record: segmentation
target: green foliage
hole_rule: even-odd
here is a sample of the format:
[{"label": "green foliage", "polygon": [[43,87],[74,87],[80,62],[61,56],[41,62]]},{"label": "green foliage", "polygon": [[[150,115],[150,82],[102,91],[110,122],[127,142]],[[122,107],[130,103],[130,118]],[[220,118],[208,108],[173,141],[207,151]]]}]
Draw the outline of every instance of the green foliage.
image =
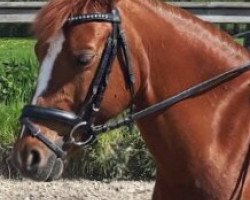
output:
[{"label": "green foliage", "polygon": [[33,89],[36,71],[37,71],[37,63],[35,57],[33,53],[34,40],[28,39],[13,39],[1,38],[0,41],[0,114],[0,142],[1,146],[6,146],[12,143],[18,131],[19,127],[18,119],[22,108],[25,102],[29,100]]},{"label": "green foliage", "polygon": [[134,129],[131,134],[127,128],[123,128],[103,135],[97,143],[92,149],[88,149],[78,158],[79,162],[74,162],[69,165],[67,170],[66,177],[83,177],[91,179],[96,179],[100,180],[107,179],[141,179],[150,179],[154,178],[155,174],[155,167],[150,155],[144,143],[138,133],[139,133],[137,129]]},{"label": "green foliage", "polygon": [[18,62],[14,60],[9,60],[11,61],[2,63],[3,67],[0,68],[0,101],[3,102],[10,101],[14,101],[18,95],[22,99],[27,101],[30,97],[32,89],[34,86],[34,81],[35,75],[34,71],[35,70],[31,71],[31,66],[33,66],[32,62],[30,60],[26,60]]},{"label": "green foliage", "polygon": [[22,39],[17,40],[1,39],[0,42],[0,102],[8,102],[6,101],[12,102],[17,100],[17,97],[22,100],[28,101],[30,98],[31,93],[34,87],[37,69],[37,63],[31,50],[35,42],[31,40],[20,40]]},{"label": "green foliage", "polygon": [[6,147],[9,146],[14,140],[17,133],[18,135],[19,123],[19,119],[18,121],[19,115],[19,114],[24,104],[20,101],[21,102],[13,102],[8,104],[8,105],[1,103],[0,104],[0,146],[4,147],[5,145]]}]

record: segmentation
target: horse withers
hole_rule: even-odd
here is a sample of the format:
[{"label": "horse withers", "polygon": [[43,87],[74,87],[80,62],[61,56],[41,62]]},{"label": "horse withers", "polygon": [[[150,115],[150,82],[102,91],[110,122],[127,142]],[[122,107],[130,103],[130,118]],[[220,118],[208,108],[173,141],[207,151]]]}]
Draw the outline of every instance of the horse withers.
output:
[{"label": "horse withers", "polygon": [[[154,0],[52,0],[41,10],[34,25],[38,41],[35,50],[41,65],[37,88],[31,105],[25,107],[22,116],[23,130],[15,145],[13,153],[13,162],[24,175],[35,180],[43,181],[59,177],[63,170],[63,161],[77,150],[95,140],[96,132],[110,128],[96,126],[116,116],[133,103],[137,112],[155,104],[192,86],[235,68],[250,61],[250,55],[248,51],[234,42],[232,38],[209,23],[205,22],[178,8]],[[246,72],[233,79],[176,104],[166,110],[161,110],[136,121],[142,136],[154,158],[157,166],[157,176],[153,196],[154,200],[208,200],[250,199],[250,187],[248,182],[250,110],[250,74]]]}]

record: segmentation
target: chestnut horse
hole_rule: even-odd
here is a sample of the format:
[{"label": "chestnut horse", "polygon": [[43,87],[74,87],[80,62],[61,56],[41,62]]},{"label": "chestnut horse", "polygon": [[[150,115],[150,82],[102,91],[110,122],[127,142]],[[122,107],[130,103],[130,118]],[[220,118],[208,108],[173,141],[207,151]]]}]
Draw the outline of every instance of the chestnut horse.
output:
[{"label": "chestnut horse", "polygon": [[[248,51],[235,42],[232,38],[209,23],[203,21],[181,9],[157,1],[139,0],[52,0],[41,11],[35,23],[35,30],[38,41],[35,50],[41,65],[37,88],[32,102],[33,106],[38,106],[44,108],[53,108],[78,114],[82,109],[93,80],[97,72],[105,50],[105,45],[114,28],[114,20],[110,23],[104,20],[81,23],[72,26],[67,25],[69,21],[80,20],[76,16],[91,13],[111,13],[114,7],[120,12],[121,26],[126,38],[134,79],[134,94],[132,98],[123,67],[121,53],[115,56],[107,87],[95,120],[100,123],[116,116],[133,103],[138,111],[148,107],[192,86],[250,61],[250,55]],[[201,94],[181,102],[168,109],[155,113],[137,121],[141,134],[154,158],[157,166],[157,174],[153,200],[227,200],[237,198],[250,199],[250,188],[247,171],[248,167],[248,150],[250,139],[249,131],[250,125],[250,74],[246,72],[237,77]],[[13,161],[18,169],[26,176],[32,179],[42,181],[59,177],[63,170],[63,161],[79,148],[71,147],[64,148],[64,144],[68,140],[70,129],[67,124],[46,120],[34,119],[25,124],[32,125],[29,130],[24,127],[21,136],[16,142],[13,153]],[[45,138],[58,146],[49,148],[43,140],[30,135],[34,127],[38,128]],[[68,154],[62,158],[54,153],[59,151],[56,147],[63,148]]]}]

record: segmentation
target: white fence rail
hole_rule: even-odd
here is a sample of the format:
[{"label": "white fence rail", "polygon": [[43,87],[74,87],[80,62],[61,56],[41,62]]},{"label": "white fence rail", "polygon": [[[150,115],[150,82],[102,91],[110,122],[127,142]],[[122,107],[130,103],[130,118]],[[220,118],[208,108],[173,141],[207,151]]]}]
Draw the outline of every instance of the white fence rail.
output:
[{"label": "white fence rail", "polygon": [[[180,2],[170,3],[176,6],[179,6],[195,14],[199,17],[207,21],[215,23],[232,23],[236,24],[241,23],[250,23],[250,2],[216,2],[202,3]],[[32,23],[34,19],[36,14],[46,2],[0,2],[0,23]]]}]

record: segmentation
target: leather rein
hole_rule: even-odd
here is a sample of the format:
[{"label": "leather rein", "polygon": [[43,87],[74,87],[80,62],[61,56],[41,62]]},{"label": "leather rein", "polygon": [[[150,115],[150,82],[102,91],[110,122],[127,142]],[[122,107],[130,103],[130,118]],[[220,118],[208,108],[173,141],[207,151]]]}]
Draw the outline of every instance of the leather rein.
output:
[{"label": "leather rein", "polygon": [[[96,114],[100,111],[100,107],[108,82],[113,62],[116,56],[121,56],[123,61],[123,68],[125,79],[130,89],[132,100],[134,96],[134,82],[135,82],[131,64],[131,60],[126,41],[125,35],[121,27],[121,18],[117,9],[113,9],[111,13],[91,13],[69,18],[67,24],[69,26],[75,26],[83,23],[96,22],[107,22],[112,24],[112,32],[108,39],[101,59],[100,64],[89,90],[83,108],[79,114],[77,114],[53,108],[36,106],[37,105],[26,105],[24,108],[20,119],[22,124],[28,131],[24,131],[42,142],[60,158],[63,158],[66,154],[62,147],[52,142],[33,124],[32,120],[50,120],[59,122],[67,125],[72,128],[69,137],[68,145],[74,145],[80,147],[86,147],[94,142],[99,134],[124,126],[128,126],[134,123],[135,121],[157,112],[164,110],[188,98],[194,97],[214,88],[241,75],[241,74],[250,70],[250,62],[232,69],[194,86],[183,91],[178,94],[168,98],[145,109],[138,112],[133,112],[132,107],[130,109],[131,112],[126,117],[115,120],[111,120],[106,123],[97,125],[95,124]],[[75,134],[80,131],[88,138],[81,141],[77,140]]]}]

